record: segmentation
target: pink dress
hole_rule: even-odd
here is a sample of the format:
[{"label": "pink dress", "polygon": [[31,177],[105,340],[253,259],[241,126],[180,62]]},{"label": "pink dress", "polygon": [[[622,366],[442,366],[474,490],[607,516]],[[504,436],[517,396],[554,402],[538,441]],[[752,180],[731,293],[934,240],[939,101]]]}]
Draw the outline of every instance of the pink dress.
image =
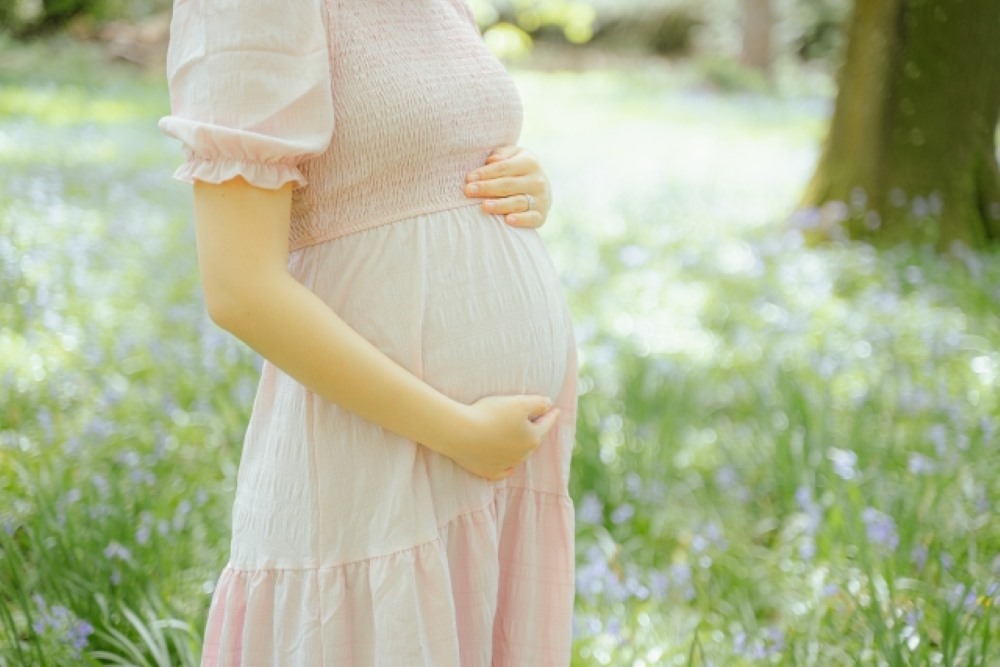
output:
[{"label": "pink dress", "polygon": [[574,510],[567,489],[576,410],[576,366],[572,327],[555,270],[536,231],[512,228],[463,195],[464,177],[499,146],[517,143],[522,117],[517,91],[501,64],[489,53],[463,0],[301,0],[175,0],[168,65],[172,114],[159,122],[162,131],[181,140],[188,159],[174,176],[183,181],[221,182],[238,175],[265,189],[295,182],[289,264],[292,274],[387,355],[442,392],[467,403],[492,394],[535,393],[549,395],[562,410],[561,419],[541,449],[506,481],[492,483],[471,475],[446,458],[321,399],[270,364],[265,365],[243,449],[233,515],[231,556],[214,593],[204,641],[203,665],[445,667],[569,665],[574,587]]}]

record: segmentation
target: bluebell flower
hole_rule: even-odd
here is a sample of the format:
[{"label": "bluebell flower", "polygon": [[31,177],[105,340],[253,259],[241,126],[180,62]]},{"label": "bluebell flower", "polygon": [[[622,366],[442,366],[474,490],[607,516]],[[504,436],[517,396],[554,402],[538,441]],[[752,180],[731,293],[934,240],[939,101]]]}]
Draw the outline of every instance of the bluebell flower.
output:
[{"label": "bluebell flower", "polygon": [[102,499],[107,497],[110,487],[106,477],[98,473],[93,475],[91,478],[91,482],[97,490]]},{"label": "bluebell flower", "polygon": [[614,524],[619,525],[631,519],[635,513],[634,507],[629,503],[623,503],[613,511],[610,518]]},{"label": "bluebell flower", "polygon": [[930,214],[934,216],[940,216],[943,210],[943,201],[939,192],[935,191],[929,195],[927,202]]},{"label": "bluebell flower", "polygon": [[692,581],[692,571],[690,566],[686,563],[677,563],[672,565],[670,571],[672,584],[680,589],[682,597],[689,601],[695,598],[696,593]]},{"label": "bluebell flower", "polygon": [[594,600],[604,592],[609,578],[614,576],[609,567],[606,559],[598,547],[592,546],[586,551],[586,563],[578,568],[576,574],[576,587],[578,592],[587,599]]},{"label": "bluebell flower", "polygon": [[717,485],[724,489],[733,485],[740,481],[735,468],[729,465],[723,465],[716,470],[715,477],[715,481]]},{"label": "bluebell flower", "polygon": [[667,595],[669,591],[669,579],[664,573],[657,571],[651,572],[649,585],[651,594],[655,599],[664,599]]},{"label": "bluebell flower", "polygon": [[76,618],[74,614],[63,605],[54,605],[50,608],[42,596],[35,593],[32,598],[36,605],[38,614],[32,624],[32,628],[37,635],[48,635],[70,647],[75,658],[79,657],[82,650],[87,645],[89,636],[94,633],[94,628],[89,622]]},{"label": "bluebell flower", "polygon": [[738,631],[733,637],[733,652],[738,656],[753,661],[759,661],[768,660],[781,654],[784,648],[785,640],[784,632],[776,626],[772,626],[765,630],[764,636],[751,640],[744,631]]},{"label": "bluebell flower", "polygon": [[941,423],[936,423],[929,428],[927,432],[927,436],[934,446],[939,457],[943,456],[947,451],[947,429],[945,425]]},{"label": "bluebell flower", "polygon": [[644,585],[634,573],[628,575],[625,580],[625,588],[631,595],[633,597],[639,600],[644,600],[648,599],[650,592],[649,588]]},{"label": "bluebell flower", "polygon": [[875,210],[869,210],[864,215],[864,224],[867,229],[873,231],[879,229],[882,224],[882,219],[880,213]]},{"label": "bluebell flower", "polygon": [[918,475],[931,474],[936,471],[937,465],[930,458],[918,453],[911,453],[908,462],[908,468],[911,474]]},{"label": "bluebell flower", "polygon": [[868,200],[867,192],[859,186],[855,186],[850,192],[849,199],[851,206],[855,211],[859,213],[865,210]]},{"label": "bluebell flower", "polygon": [[602,503],[595,493],[591,492],[587,492],[583,497],[577,508],[578,519],[582,523],[590,525],[597,525],[602,523],[604,508]]},{"label": "bluebell flower", "polygon": [[103,551],[104,556],[109,560],[113,560],[118,559],[127,562],[131,560],[131,553],[129,549],[116,541],[112,541]]},{"label": "bluebell flower", "polygon": [[86,621],[81,620],[74,624],[69,630],[67,636],[73,649],[77,654],[87,645],[89,636],[94,632],[93,626]]},{"label": "bluebell flower", "polygon": [[928,548],[924,545],[917,545],[912,550],[910,556],[913,563],[919,572],[924,569],[928,555]]},{"label": "bluebell flower", "polygon": [[983,438],[985,442],[993,442],[994,437],[997,433],[998,429],[997,421],[995,419],[988,417],[983,417],[980,422],[980,426],[983,433]]},{"label": "bluebell flower", "polygon": [[186,499],[178,504],[172,523],[174,530],[178,532],[182,530],[185,524],[186,518],[192,507],[190,502]]},{"label": "bluebell flower", "polygon": [[862,513],[862,518],[865,525],[867,538],[872,544],[893,550],[898,547],[899,540],[895,523],[892,517],[868,506]]},{"label": "bluebell flower", "polygon": [[821,524],[823,512],[821,507],[814,501],[811,489],[806,486],[800,486],[795,493],[795,499],[801,510],[805,514],[807,518],[806,530],[811,534],[817,530]]},{"label": "bluebell flower", "polygon": [[638,498],[642,495],[642,489],[643,485],[641,476],[634,472],[630,472],[626,475],[625,480],[626,488],[631,496]]},{"label": "bluebell flower", "polygon": [[574,614],[573,621],[573,639],[591,637],[600,633],[602,629],[602,624],[600,618],[593,614],[583,614],[585,615]]},{"label": "bluebell flower", "polygon": [[831,448],[828,453],[828,457],[831,461],[835,473],[843,479],[849,481],[855,478],[857,474],[856,467],[858,459],[857,454],[850,450],[846,450],[835,448]]},{"label": "bluebell flower", "polygon": [[711,547],[713,547],[720,551],[724,551],[728,547],[728,543],[723,534],[720,526],[717,522],[713,521],[707,524],[703,532],[695,534],[692,539],[691,548],[694,553],[703,553]]},{"label": "bluebell flower", "polygon": [[819,227],[822,219],[821,211],[815,207],[810,207],[797,210],[791,217],[790,222],[793,227],[801,229],[813,229]]}]

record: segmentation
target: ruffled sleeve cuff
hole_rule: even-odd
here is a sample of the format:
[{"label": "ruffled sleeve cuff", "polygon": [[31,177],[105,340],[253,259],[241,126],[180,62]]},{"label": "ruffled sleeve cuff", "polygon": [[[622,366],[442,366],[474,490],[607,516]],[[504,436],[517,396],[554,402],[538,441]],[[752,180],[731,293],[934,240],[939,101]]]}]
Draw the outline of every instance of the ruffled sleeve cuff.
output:
[{"label": "ruffled sleeve cuff", "polygon": [[222,183],[241,175],[250,184],[263,189],[279,189],[288,183],[293,183],[296,189],[306,186],[308,182],[298,167],[292,164],[255,162],[223,158],[209,159],[191,157],[174,172],[173,176],[176,180],[193,185],[196,180],[216,184]]},{"label": "ruffled sleeve cuff", "polygon": [[241,175],[249,184],[266,189],[278,189],[291,181],[296,189],[309,184],[299,167],[302,162],[319,155],[325,147],[326,141],[323,136],[276,137],[243,130],[214,126],[168,115],[159,121],[159,129],[165,134],[181,140],[186,161],[172,174],[175,179],[190,184],[197,180],[217,184]]}]

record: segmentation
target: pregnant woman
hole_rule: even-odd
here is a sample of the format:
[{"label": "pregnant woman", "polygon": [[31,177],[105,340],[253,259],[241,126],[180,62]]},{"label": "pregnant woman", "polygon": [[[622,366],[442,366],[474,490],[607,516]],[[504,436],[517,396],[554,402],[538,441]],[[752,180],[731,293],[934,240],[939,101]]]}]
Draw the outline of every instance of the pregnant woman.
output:
[{"label": "pregnant woman", "polygon": [[204,640],[203,665],[441,667],[569,665],[574,581],[573,505],[567,491],[576,409],[573,330],[555,271],[536,231],[548,209],[548,183],[532,156],[516,147],[522,118],[519,97],[509,75],[485,47],[465,0],[175,0],[167,68],[173,109],[159,127],[182,142],[187,158],[174,177],[193,184],[198,255],[206,303],[212,319],[266,358],[243,449],[233,510],[231,556],[214,592]]}]

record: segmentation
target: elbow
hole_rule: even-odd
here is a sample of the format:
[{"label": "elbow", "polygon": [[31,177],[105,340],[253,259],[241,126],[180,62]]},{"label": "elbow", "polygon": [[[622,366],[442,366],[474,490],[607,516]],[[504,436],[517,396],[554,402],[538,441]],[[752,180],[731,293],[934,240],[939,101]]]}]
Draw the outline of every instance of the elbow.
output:
[{"label": "elbow", "polygon": [[[271,318],[276,308],[287,296],[287,287],[290,283],[289,275],[282,270],[270,271],[261,271],[248,279],[245,274],[207,276],[203,273],[202,286],[206,310],[213,323],[246,342],[263,320]],[[299,285],[292,280],[291,284]]]},{"label": "elbow", "polygon": [[232,334],[242,338],[241,334],[243,323],[249,319],[249,301],[239,290],[209,283],[203,283],[203,293],[206,310],[209,317],[214,324]]}]

